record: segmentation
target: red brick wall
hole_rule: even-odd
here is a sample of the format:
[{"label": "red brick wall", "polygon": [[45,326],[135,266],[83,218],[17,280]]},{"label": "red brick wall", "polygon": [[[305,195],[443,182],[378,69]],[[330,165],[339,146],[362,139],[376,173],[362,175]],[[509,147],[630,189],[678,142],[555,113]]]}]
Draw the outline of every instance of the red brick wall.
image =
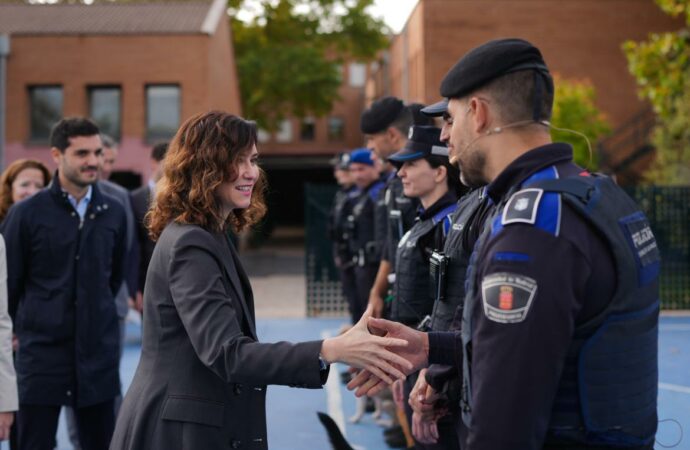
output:
[{"label": "red brick wall", "polygon": [[[599,105],[615,125],[620,124],[640,110],[644,105],[637,99],[635,79],[628,73],[626,60],[621,50],[622,43],[627,39],[644,40],[649,33],[679,29],[682,24],[666,15],[650,0],[453,0],[420,0],[424,5],[425,66],[426,70],[425,88],[423,94],[411,100],[424,99],[428,102],[437,101],[440,81],[449,69],[467,50],[488,40],[506,37],[520,37],[530,41],[540,48],[550,69],[566,78],[589,78],[597,89]],[[416,22],[409,21],[408,27],[416,27]]]},{"label": "red brick wall", "polygon": [[115,170],[133,170],[148,177],[150,146],[145,140],[145,85],[153,83],[173,83],[181,86],[181,121],[197,112],[217,108],[236,113],[240,112],[237,85],[227,25],[221,25],[216,35],[86,36],[16,36],[11,38],[11,54],[8,62],[7,145],[6,163],[24,156],[46,161],[52,169],[47,146],[29,145],[29,111],[28,86],[44,84],[59,84],[63,86],[64,116],[88,115],[87,86],[101,84],[119,85],[121,89],[122,132],[120,155]]}]

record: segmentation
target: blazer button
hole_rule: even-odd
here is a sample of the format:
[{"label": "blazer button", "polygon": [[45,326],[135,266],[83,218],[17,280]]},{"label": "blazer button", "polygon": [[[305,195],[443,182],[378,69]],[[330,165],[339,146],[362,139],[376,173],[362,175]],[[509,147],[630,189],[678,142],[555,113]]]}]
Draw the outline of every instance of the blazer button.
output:
[{"label": "blazer button", "polygon": [[241,441],[237,440],[233,440],[232,442],[231,440],[231,448],[236,449],[241,447]]},{"label": "blazer button", "polygon": [[236,395],[240,395],[242,392],[243,387],[242,384],[235,384],[233,390],[234,394]]}]

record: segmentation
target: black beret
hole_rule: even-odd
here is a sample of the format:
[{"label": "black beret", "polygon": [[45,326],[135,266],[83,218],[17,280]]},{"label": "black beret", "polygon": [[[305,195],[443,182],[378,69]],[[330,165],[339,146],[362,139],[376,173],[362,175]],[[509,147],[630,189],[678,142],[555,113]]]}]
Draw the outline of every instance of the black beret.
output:
[{"label": "black beret", "polygon": [[525,70],[536,70],[550,77],[548,69],[539,50],[529,42],[521,39],[503,39],[490,41],[469,51],[452,67],[441,82],[440,93],[442,97],[449,98],[461,97],[481,87],[496,78],[509,73]]},{"label": "black beret", "polygon": [[361,131],[366,134],[374,134],[386,130],[399,116],[405,107],[402,101],[395,97],[384,97],[372,103],[370,107],[362,113],[360,123]]},{"label": "black beret", "polygon": [[407,141],[405,147],[400,151],[389,157],[387,160],[396,165],[400,165],[406,161],[416,160],[430,156],[435,156],[448,157],[448,148],[440,139],[441,130],[433,126],[415,126],[410,127]]},{"label": "black beret", "polygon": [[[441,82],[440,93],[445,99],[462,97],[485,85],[494,79],[509,73],[526,70],[534,70],[542,74],[548,80],[547,85],[551,90],[553,85],[549,71],[538,48],[526,41],[521,39],[512,38],[489,41],[469,51],[450,69]],[[431,116],[438,116],[446,112],[447,100],[429,106],[423,109],[422,113]]]}]

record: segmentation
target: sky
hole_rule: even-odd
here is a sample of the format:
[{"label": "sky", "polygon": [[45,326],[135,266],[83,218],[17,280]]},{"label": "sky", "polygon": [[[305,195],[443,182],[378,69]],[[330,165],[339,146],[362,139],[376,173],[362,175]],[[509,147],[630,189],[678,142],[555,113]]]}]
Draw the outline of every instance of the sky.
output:
[{"label": "sky", "polygon": [[[375,0],[369,11],[374,17],[382,18],[388,27],[395,33],[400,32],[418,1],[419,0]],[[258,14],[261,8],[250,1],[244,3],[243,7],[236,16],[242,21],[250,20]],[[38,0],[42,2],[47,0]]]},{"label": "sky", "polygon": [[418,0],[375,0],[373,5],[370,9],[371,14],[376,17],[383,18],[385,23],[390,27],[393,32],[397,33],[401,31]]}]

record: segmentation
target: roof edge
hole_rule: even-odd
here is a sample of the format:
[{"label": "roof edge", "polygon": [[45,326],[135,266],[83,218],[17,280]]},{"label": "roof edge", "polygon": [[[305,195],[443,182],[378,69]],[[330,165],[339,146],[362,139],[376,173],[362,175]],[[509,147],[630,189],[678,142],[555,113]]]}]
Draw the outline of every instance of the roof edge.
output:
[{"label": "roof edge", "polygon": [[211,6],[208,11],[203,23],[201,27],[201,32],[211,35],[215,33],[215,31],[221,18],[226,11],[227,4],[227,0],[214,0]]}]

